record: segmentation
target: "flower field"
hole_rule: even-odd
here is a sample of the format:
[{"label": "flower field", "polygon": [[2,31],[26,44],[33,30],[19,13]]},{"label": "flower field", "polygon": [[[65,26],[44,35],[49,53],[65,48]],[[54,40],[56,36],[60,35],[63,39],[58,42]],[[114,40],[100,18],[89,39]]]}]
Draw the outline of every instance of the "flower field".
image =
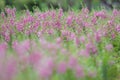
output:
[{"label": "flower field", "polygon": [[84,8],[80,11],[75,10],[71,10],[65,13],[62,9],[41,11],[37,9],[33,12],[26,10],[18,12],[15,8],[6,8],[0,15],[0,80],[120,80],[120,11],[116,10],[110,11],[110,12],[105,10],[89,12],[88,9]]}]

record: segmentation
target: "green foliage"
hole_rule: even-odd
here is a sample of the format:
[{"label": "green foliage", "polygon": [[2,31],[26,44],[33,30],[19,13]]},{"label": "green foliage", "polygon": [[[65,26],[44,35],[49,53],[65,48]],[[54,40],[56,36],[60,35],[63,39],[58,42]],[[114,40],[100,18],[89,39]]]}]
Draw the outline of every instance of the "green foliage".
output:
[{"label": "green foliage", "polygon": [[0,9],[4,8],[5,6],[5,1],[4,0],[0,0]]}]

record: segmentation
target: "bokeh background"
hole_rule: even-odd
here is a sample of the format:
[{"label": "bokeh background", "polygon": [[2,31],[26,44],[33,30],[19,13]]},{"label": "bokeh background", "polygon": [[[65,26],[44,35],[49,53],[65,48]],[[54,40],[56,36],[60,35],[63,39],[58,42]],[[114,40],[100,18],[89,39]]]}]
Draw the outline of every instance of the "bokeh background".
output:
[{"label": "bokeh background", "polygon": [[56,8],[54,9],[59,8],[60,8],[60,7],[64,9],[65,10],[67,10],[71,8],[76,9],[81,9],[83,7],[87,6],[89,10],[94,9],[102,9],[100,8],[114,9],[112,8],[120,9],[120,0],[0,0],[0,9],[4,9],[4,7],[8,6],[15,7],[19,10],[25,9],[28,8],[29,10],[33,10],[34,7],[37,7],[41,9],[41,10],[44,9],[49,8],[47,9],[52,8]]}]

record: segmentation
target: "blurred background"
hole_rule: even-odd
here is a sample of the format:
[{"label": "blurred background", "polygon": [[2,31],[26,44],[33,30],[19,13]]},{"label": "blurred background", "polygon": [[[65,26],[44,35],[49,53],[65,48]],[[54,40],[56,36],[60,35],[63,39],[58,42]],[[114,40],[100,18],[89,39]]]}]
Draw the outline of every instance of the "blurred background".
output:
[{"label": "blurred background", "polygon": [[42,10],[47,8],[48,9],[52,8],[56,9],[61,7],[62,8],[64,9],[62,10],[67,10],[71,8],[76,9],[81,9],[81,8],[86,6],[86,8],[87,6],[89,10],[96,9],[106,8],[107,9],[112,9],[117,8],[115,9],[120,9],[120,0],[0,0],[0,9],[4,9],[4,7],[8,6],[15,7],[19,10],[26,9],[26,8],[32,11],[33,11],[34,8],[37,7],[41,9]]}]

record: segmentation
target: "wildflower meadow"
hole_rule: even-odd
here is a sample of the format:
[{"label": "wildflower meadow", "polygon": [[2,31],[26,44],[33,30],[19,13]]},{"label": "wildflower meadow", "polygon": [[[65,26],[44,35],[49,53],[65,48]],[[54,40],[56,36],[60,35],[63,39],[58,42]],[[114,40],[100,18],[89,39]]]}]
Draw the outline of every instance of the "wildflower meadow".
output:
[{"label": "wildflower meadow", "polygon": [[70,10],[65,12],[61,9],[54,10],[54,9],[42,11],[36,9],[32,12],[28,10],[19,11],[15,8],[5,8],[0,14],[0,80],[120,80],[120,11],[115,9],[112,11],[101,10],[97,11],[95,10],[91,12],[86,8],[84,8],[81,10]]}]

